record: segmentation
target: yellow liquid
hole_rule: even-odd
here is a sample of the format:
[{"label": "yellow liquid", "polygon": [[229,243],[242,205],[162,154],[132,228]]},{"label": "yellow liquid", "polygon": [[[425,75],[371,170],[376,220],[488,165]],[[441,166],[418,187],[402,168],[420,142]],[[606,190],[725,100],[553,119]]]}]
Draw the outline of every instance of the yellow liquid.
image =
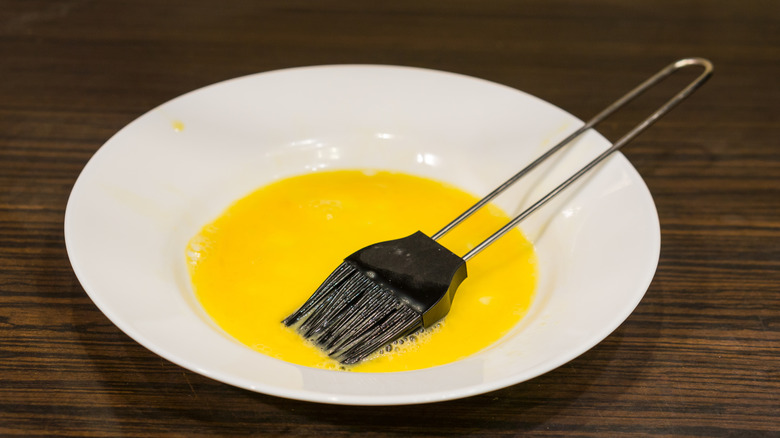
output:
[{"label": "yellow liquid", "polygon": [[[304,302],[331,272],[351,253],[373,243],[404,237],[418,230],[430,236],[477,201],[475,197],[452,186],[428,179],[392,172],[366,172],[354,170],[311,173],[274,182],[238,201],[191,239],[186,250],[187,261],[194,290],[203,307],[216,323],[237,340],[260,352],[291,363],[329,369],[345,369],[280,322]],[[468,262],[468,277],[457,290],[450,313],[433,328],[388,352],[384,351],[348,369],[361,372],[385,372],[420,369],[453,362],[484,349],[497,341],[517,324],[530,307],[536,280],[536,261],[533,247],[518,230],[513,230]],[[496,207],[489,205],[438,241],[457,255],[462,255],[507,222],[508,217]]]}]

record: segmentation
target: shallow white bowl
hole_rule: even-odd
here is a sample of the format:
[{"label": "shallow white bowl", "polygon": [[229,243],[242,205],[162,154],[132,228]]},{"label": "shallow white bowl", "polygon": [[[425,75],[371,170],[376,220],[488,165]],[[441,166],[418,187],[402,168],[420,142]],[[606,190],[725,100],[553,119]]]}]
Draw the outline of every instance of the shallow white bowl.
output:
[{"label": "shallow white bowl", "polygon": [[[326,371],[290,364],[259,354],[228,337],[209,319],[193,295],[183,259],[186,241],[232,202],[272,180],[318,169],[373,168],[397,170],[450,182],[478,195],[486,193],[583,123],[561,109],[522,92],[487,81],[444,72],[392,66],[322,66],[268,72],[226,81],[183,95],[143,115],[116,134],[91,159],[74,185],[65,216],[65,243],[75,272],[89,296],[113,323],[143,346],[180,366],[231,385],[288,398],[339,404],[385,405],[433,402],[469,396],[516,384],[556,368],[593,347],[619,326],[639,303],[653,276],[658,261],[660,232],[653,200],[637,171],[618,153],[520,226],[537,247],[540,277],[535,301],[529,313],[510,335],[489,349],[459,362],[420,371],[378,374]],[[509,213],[518,212],[610,143],[591,131],[496,201]]]}]

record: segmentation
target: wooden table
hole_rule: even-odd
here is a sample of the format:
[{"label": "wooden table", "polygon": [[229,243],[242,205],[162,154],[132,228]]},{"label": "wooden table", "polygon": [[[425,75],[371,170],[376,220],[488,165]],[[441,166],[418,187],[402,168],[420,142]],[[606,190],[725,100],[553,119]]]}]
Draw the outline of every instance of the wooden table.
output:
[{"label": "wooden table", "polygon": [[[435,435],[730,436],[777,436],[780,431],[780,125],[780,1],[528,1],[373,2],[233,1],[80,1],[0,0],[0,435],[144,436],[149,435]],[[705,56],[716,64],[716,74],[706,86],[624,151],[645,179],[655,199],[661,220],[662,250],[657,274],[640,306],[622,326],[591,351],[544,376],[488,394],[437,404],[373,408],[321,405],[266,396],[218,383],[161,359],[120,332],[90,301],[71,270],[63,241],[63,216],[69,191],[86,161],[113,133],[149,109],[180,94],[228,78],[293,66],[344,63],[400,64],[444,70],[480,77],[524,90],[585,118],[668,62],[684,56]],[[662,99],[660,93],[630,107],[625,114],[599,127],[612,140]]]}]

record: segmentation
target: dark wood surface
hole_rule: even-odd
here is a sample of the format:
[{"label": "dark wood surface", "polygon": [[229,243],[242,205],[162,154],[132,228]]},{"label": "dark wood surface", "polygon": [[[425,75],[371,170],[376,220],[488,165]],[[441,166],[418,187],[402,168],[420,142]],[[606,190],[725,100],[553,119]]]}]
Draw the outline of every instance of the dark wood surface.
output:
[{"label": "dark wood surface", "polygon": [[[780,432],[780,118],[780,1],[462,1],[314,2],[292,1],[66,1],[0,0],[0,436],[29,435],[117,436],[174,435],[406,435],[543,436],[778,436]],[[534,94],[584,118],[675,58],[703,56],[715,62],[716,74],[704,88],[627,148],[625,154],[644,177],[656,201],[662,228],[662,252],[657,274],[639,308],[611,336],[581,357],[541,377],[484,395],[437,404],[390,407],[343,407],[300,402],[250,392],[212,381],[159,358],[120,332],[90,301],[71,270],[63,240],[63,216],[69,191],[88,158],[118,129],[156,105],[195,88],[237,76],[293,66],[342,63],[399,64],[447,70],[496,81]],[[659,92],[632,106],[621,116],[604,124],[599,130],[613,140],[662,98]]]}]

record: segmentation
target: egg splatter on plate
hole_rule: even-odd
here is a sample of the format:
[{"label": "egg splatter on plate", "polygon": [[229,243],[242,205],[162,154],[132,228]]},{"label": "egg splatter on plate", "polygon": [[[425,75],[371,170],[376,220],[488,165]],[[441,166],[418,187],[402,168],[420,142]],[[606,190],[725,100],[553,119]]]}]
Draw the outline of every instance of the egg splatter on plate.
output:
[{"label": "egg splatter on plate", "polygon": [[[419,230],[430,236],[477,201],[476,197],[448,184],[402,173],[385,171],[340,170],[315,172],[276,181],[235,202],[189,241],[185,254],[194,291],[203,308],[226,333],[256,351],[292,363],[313,367],[364,372],[387,372],[419,369],[450,363],[489,347],[512,329],[526,313],[532,301],[536,280],[536,260],[533,247],[518,229],[514,229],[468,262],[468,277],[458,289],[450,313],[433,327],[405,342],[392,345],[359,364],[346,368],[303,340],[295,331],[280,322],[299,307],[346,256],[370,244],[403,237]],[[456,254],[462,255],[507,222],[509,217],[496,207],[490,204],[438,241]]]}]

